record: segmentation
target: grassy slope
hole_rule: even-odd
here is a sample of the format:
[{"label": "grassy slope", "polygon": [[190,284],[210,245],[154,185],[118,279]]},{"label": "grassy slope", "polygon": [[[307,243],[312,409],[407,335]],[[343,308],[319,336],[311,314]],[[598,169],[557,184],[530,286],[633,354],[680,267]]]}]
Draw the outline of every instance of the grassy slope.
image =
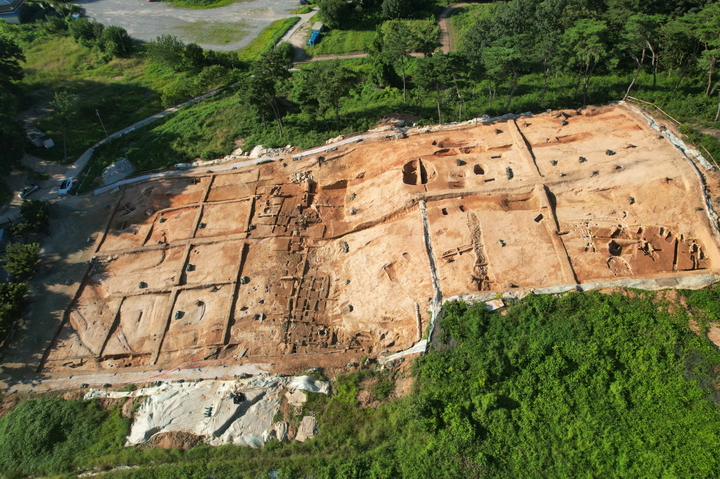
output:
[{"label": "grassy slope", "polygon": [[[27,62],[24,66],[26,75],[22,85],[34,102],[48,104],[56,91],[67,90],[78,95],[78,113],[68,133],[68,154],[73,158],[104,136],[95,109],[99,111],[109,133],[121,129],[162,109],[159,90],[173,79],[174,74],[153,68],[142,56],[126,59],[116,59],[106,63],[98,59],[97,54],[74,42],[72,38],[52,36],[40,39],[24,47]],[[56,148],[48,150],[37,150],[33,153],[45,159],[61,161],[63,156],[61,127],[49,118],[40,122],[38,126],[55,139]]]}]

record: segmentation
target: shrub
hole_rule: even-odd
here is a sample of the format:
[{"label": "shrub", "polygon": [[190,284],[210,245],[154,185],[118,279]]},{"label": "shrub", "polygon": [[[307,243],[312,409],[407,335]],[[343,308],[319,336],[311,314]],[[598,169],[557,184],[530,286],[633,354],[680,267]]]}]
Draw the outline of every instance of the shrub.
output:
[{"label": "shrub", "polygon": [[5,264],[4,269],[14,278],[22,280],[29,278],[34,274],[36,266],[39,260],[39,251],[40,247],[38,243],[33,243],[29,244],[9,244],[6,249],[6,253],[4,258]]}]

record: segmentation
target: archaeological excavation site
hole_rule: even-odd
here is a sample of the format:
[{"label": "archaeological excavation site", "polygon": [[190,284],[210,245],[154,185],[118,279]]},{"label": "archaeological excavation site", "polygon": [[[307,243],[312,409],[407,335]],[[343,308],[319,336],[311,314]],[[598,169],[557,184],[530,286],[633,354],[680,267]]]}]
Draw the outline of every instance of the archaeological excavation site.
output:
[{"label": "archaeological excavation site", "polygon": [[623,104],[572,111],[553,112],[438,127],[386,128],[313,150],[269,159],[262,164],[195,171],[123,185],[109,206],[105,229],[97,234],[93,258],[57,334],[41,361],[40,372],[115,371],[124,368],[167,368],[215,359],[229,363],[273,363],[273,372],[295,373],[308,366],[338,367],[361,358],[378,358],[411,348],[427,336],[435,307],[448,297],[495,294],[563,286],[573,288],[628,279],[649,279],[666,288],[689,276],[715,273],[720,262],[716,229],[699,168],[643,115]]}]

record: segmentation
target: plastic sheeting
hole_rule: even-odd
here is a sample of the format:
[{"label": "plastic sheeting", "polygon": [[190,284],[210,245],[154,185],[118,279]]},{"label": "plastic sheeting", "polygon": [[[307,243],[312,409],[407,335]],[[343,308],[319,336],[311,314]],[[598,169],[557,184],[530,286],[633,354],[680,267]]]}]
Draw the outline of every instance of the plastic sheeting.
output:
[{"label": "plastic sheeting", "polygon": [[247,379],[232,381],[175,382],[131,392],[111,392],[91,390],[84,398],[146,396],[146,400],[138,410],[126,443],[130,445],[145,443],[158,433],[177,432],[186,432],[205,437],[205,442],[211,445],[233,444],[259,447],[272,437],[285,437],[288,427],[283,423],[273,423],[273,419],[280,406],[281,392],[301,390],[329,394],[329,383],[315,380],[307,376],[295,377],[257,376]]}]

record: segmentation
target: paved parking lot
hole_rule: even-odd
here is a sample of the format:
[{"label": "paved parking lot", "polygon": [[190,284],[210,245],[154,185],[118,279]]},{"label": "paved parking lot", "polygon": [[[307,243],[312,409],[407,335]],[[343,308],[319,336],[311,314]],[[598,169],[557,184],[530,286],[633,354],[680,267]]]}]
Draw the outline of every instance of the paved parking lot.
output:
[{"label": "paved parking lot", "polygon": [[[149,2],[145,0],[81,0],[76,3],[84,8],[88,17],[94,18],[105,25],[117,25],[126,29],[132,37],[145,41],[154,40],[158,35],[167,34],[174,35],[187,43],[195,42],[204,48],[222,51],[236,50],[245,46],[273,21],[291,16],[293,11],[300,7],[298,0],[261,0],[243,1],[223,7],[210,9],[195,9],[179,8],[165,2]],[[216,32],[223,29],[232,39],[227,43],[197,41],[198,35]],[[242,33],[227,33],[233,26]]]}]

